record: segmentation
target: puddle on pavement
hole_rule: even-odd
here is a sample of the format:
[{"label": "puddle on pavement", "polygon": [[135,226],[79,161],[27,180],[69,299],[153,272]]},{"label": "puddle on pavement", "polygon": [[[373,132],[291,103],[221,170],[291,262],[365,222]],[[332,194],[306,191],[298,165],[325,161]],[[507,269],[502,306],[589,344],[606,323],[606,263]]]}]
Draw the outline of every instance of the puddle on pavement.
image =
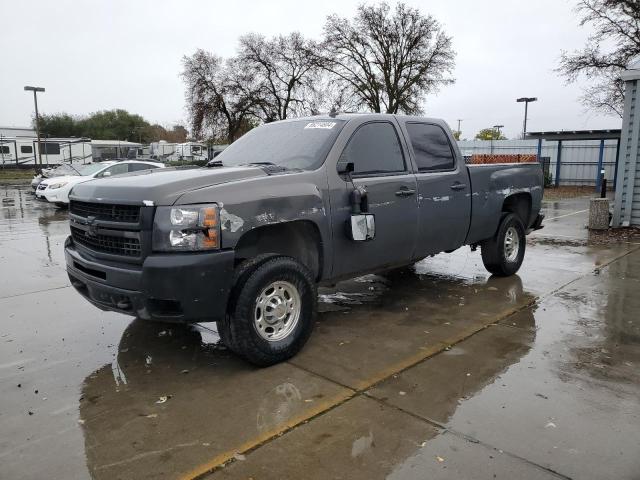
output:
[{"label": "puddle on pavement", "polygon": [[68,285],[68,280],[64,267],[64,254],[63,249],[64,241],[69,234],[68,211],[57,207],[35,198],[28,185],[19,187],[0,184],[0,195],[2,202],[0,209],[0,259],[4,272],[11,272],[10,274],[0,275],[0,298],[32,291],[36,291]]},{"label": "puddle on pavement", "polygon": [[[521,274],[508,278],[491,277],[483,268],[479,254],[466,248],[424,260],[414,266],[380,275],[368,275],[320,290],[318,326],[307,347],[292,362],[307,370],[284,364],[261,370],[251,367],[221,346],[212,323],[187,327],[147,323],[97,311],[69,289],[2,301],[19,322],[19,331],[3,327],[0,338],[3,407],[0,425],[12,435],[1,442],[0,470],[68,478],[90,474],[93,478],[175,476],[219,455],[241,448],[250,440],[265,438],[345,398],[348,391],[307,371],[325,368],[322,374],[346,385],[363,385],[375,375],[465,329],[492,323],[497,316],[526,304],[627,251],[629,247],[606,248],[535,240],[529,249]],[[617,428],[633,441],[636,437],[627,429],[638,424],[637,408],[629,400],[631,392],[637,395],[640,333],[638,324],[637,261],[628,256],[589,280],[562,291],[553,302],[523,310],[423,364],[442,365],[384,393],[386,400],[412,400],[405,407],[445,423],[508,449],[523,442],[523,432],[529,432],[521,456],[546,449],[581,450],[577,439],[586,435],[607,443],[596,431],[566,427],[588,417],[605,433]],[[2,295],[67,285],[61,248],[68,231],[67,213],[35,200],[27,190],[1,187],[0,242],[3,269],[20,274],[2,277]],[[407,448],[402,438],[404,456],[377,454],[390,429],[376,427],[374,415],[350,434],[345,420],[345,454],[352,462],[378,458],[388,468],[402,464],[427,437]],[[15,387],[17,382],[52,386],[34,416],[26,416],[24,394]],[[293,448],[290,456],[303,467],[313,443]],[[20,373],[12,363],[17,350],[25,350]],[[25,466],[24,452],[45,460]],[[556,456],[540,456],[539,461],[563,465]],[[558,215],[570,211],[563,202],[557,204]],[[606,449],[626,450],[616,442]],[[327,450],[327,463],[338,452]]]},{"label": "puddle on pavement", "polygon": [[[346,391],[321,379],[311,378],[304,372],[284,363],[268,369],[257,369],[240,360],[219,343],[216,332],[204,325],[184,326],[158,325],[136,319],[126,328],[119,343],[116,359],[89,375],[82,386],[79,409],[89,471],[94,478],[111,478],[122,475],[139,478],[139,472],[149,475],[175,476],[231,449],[232,454],[253,438],[275,435],[289,424],[309,416],[325,401],[334,402],[344,398]],[[166,470],[166,462],[171,462],[170,471]]]}]

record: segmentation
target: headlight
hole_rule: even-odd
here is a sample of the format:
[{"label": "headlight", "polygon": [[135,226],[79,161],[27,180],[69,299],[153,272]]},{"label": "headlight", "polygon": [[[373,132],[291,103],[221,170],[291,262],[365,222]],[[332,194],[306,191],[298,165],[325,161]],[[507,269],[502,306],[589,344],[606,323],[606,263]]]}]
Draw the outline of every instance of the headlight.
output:
[{"label": "headlight", "polygon": [[66,185],[69,182],[60,182],[58,183],[52,184],[48,186],[51,189],[58,189]]},{"label": "headlight", "polygon": [[220,248],[220,224],[218,207],[214,204],[207,205],[194,205],[170,207],[158,207],[155,212],[153,235],[153,251],[200,251]]}]

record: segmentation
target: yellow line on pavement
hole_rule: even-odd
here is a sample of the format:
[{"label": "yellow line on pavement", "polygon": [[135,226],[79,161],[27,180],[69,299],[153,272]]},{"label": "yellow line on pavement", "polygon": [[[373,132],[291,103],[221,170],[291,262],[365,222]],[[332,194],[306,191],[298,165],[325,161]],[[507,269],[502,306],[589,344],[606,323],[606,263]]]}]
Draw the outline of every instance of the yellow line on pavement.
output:
[{"label": "yellow line on pavement", "polygon": [[354,396],[357,392],[343,387],[343,391],[336,395],[323,401],[313,405],[313,407],[298,415],[291,418],[272,430],[264,432],[257,436],[219,454],[188,472],[178,477],[181,480],[193,480],[199,478],[211,472],[218,467],[233,459],[236,454],[242,454],[251,451],[270,439],[278,436],[308,420],[326,411],[331,409]]},{"label": "yellow line on pavement", "polygon": [[236,454],[243,454],[253,450],[269,440],[282,434],[308,420],[336,407],[375,385],[443,351],[449,347],[502,320],[519,311],[527,308],[536,302],[532,300],[516,307],[506,310],[495,316],[488,318],[485,322],[477,323],[457,332],[444,340],[422,348],[413,354],[396,363],[357,383],[355,390],[343,386],[343,392],[333,397],[317,404],[311,409],[292,418],[273,430],[265,432],[230,449],[217,455],[199,466],[179,477],[180,480],[194,480],[200,478],[233,459]]}]

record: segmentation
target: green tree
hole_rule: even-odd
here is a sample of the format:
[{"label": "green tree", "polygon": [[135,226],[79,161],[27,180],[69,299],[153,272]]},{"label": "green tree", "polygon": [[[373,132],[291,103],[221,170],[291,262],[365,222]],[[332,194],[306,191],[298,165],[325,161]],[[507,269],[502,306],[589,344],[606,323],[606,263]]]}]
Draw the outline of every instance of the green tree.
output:
[{"label": "green tree", "polygon": [[[70,115],[66,113],[44,114],[40,116],[40,130],[42,134],[51,137],[86,137],[94,139],[139,141],[146,143],[156,139],[157,133],[151,125],[141,116],[122,109],[103,111],[96,112],[84,117]],[[181,130],[172,132],[182,138],[186,138],[186,134]],[[162,139],[169,134],[162,126],[156,126],[161,128],[163,133],[158,139]],[[35,119],[32,124],[35,128]]]},{"label": "green tree", "polygon": [[140,141],[144,142],[148,141],[150,124],[139,115],[130,113],[122,109],[95,112],[88,117],[82,119],[78,122],[82,136],[97,139]]},{"label": "green tree", "polygon": [[459,141],[461,136],[461,132],[459,131],[452,131],[453,135],[456,141]]},{"label": "green tree", "polygon": [[506,140],[507,138],[503,135],[497,129],[493,128],[485,128],[476,133],[475,139],[480,140]]},{"label": "green tree", "polygon": [[[59,113],[57,114],[44,114],[39,116],[39,127],[41,135],[48,137],[74,137],[81,136],[79,132],[77,119],[66,113]],[[36,125],[35,118],[32,118],[32,125],[34,129]]]}]

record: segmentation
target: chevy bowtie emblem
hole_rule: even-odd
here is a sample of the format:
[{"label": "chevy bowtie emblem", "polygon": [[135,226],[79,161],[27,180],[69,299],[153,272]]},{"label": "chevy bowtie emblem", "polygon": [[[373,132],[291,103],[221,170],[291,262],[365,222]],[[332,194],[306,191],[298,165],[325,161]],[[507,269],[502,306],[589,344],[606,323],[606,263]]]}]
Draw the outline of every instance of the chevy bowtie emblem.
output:
[{"label": "chevy bowtie emblem", "polygon": [[97,234],[97,226],[95,223],[96,218],[93,216],[89,216],[87,219],[86,223],[88,227],[85,234],[88,236],[95,237]]}]

